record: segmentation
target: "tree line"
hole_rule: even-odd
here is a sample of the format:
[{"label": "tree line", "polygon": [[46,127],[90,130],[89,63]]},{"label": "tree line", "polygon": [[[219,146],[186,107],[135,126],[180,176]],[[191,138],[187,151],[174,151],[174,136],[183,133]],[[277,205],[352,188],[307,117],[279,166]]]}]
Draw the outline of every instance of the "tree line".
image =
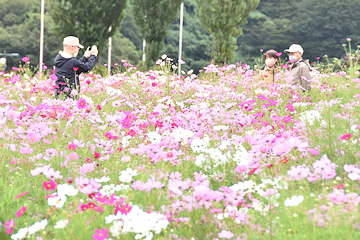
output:
[{"label": "tree line", "polygon": [[[345,55],[342,44],[346,43],[346,38],[350,38],[354,50],[360,43],[360,35],[358,31],[360,24],[360,0],[320,0],[316,1],[305,0],[185,0],[183,47],[184,70],[192,69],[199,70],[211,62],[217,64],[226,64],[238,62],[253,64],[255,58],[261,54],[260,49],[282,51],[293,43],[301,44],[305,50],[304,57],[314,61],[324,55],[340,58]],[[107,38],[113,36],[113,48],[112,63],[118,62],[122,59],[128,59],[133,65],[140,64],[149,68],[163,53],[176,60],[178,56],[179,30],[179,6],[183,0],[90,0],[86,1],[70,0],[47,0],[46,5],[44,63],[51,68],[54,57],[62,47],[62,37],[69,35],[77,35],[85,46],[95,44],[100,47],[100,63],[106,63],[107,55]],[[40,25],[40,4],[38,0],[0,0],[0,51],[17,52],[22,56],[28,56],[34,65],[38,64]],[[143,38],[147,42],[145,63],[141,62]]]}]

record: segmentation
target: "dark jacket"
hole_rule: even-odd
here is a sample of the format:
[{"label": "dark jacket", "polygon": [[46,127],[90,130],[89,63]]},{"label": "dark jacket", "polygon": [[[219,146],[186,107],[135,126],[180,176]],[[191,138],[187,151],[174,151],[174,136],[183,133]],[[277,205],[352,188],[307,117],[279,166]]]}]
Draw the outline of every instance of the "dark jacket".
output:
[{"label": "dark jacket", "polygon": [[[54,63],[56,73],[55,73],[58,78],[55,85],[59,86],[58,90],[63,91],[64,87],[68,87],[70,90],[78,88],[77,90],[80,92],[80,88],[79,75],[84,72],[88,72],[93,69],[98,58],[94,55],[88,58],[84,56],[79,59],[70,55],[70,54],[60,51],[56,57]],[[66,85],[67,81],[64,79],[68,79],[69,86]],[[76,74],[76,79],[75,77]]]},{"label": "dark jacket", "polygon": [[[300,85],[306,91],[310,91],[309,81],[311,80],[311,76],[310,74],[311,68],[309,62],[309,60],[302,60],[296,63],[291,66],[291,70],[290,74],[293,78],[291,84],[294,85]],[[303,80],[302,77],[307,79],[308,80]]]}]

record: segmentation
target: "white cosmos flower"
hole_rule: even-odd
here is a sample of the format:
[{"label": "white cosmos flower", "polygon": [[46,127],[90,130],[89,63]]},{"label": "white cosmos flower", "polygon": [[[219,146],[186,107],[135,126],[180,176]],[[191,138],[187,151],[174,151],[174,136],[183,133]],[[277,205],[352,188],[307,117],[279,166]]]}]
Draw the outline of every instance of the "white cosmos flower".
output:
[{"label": "white cosmos flower", "polygon": [[213,129],[217,131],[220,130],[227,130],[230,128],[227,126],[214,126]]},{"label": "white cosmos flower", "polygon": [[353,180],[357,180],[360,176],[358,173],[351,173],[349,174],[348,175],[349,179]]},{"label": "white cosmos flower", "polygon": [[60,184],[58,185],[57,186],[57,191],[58,195],[63,195],[74,196],[78,194],[79,190],[74,187],[73,185],[64,184]]},{"label": "white cosmos flower", "polygon": [[66,196],[64,195],[58,195],[60,196],[48,198],[48,205],[50,206],[54,206],[58,208],[62,208],[63,207],[65,202],[66,202]]},{"label": "white cosmos flower", "polygon": [[108,182],[112,179],[111,178],[107,176],[103,176],[103,177],[99,179],[100,178],[95,178],[95,182],[96,181],[99,183]]},{"label": "white cosmos flower", "polygon": [[148,132],[148,134],[147,135],[152,144],[156,144],[161,142],[162,138],[162,137],[159,133],[155,132]]},{"label": "white cosmos flower", "polygon": [[25,239],[27,234],[29,230],[28,228],[22,228],[15,234],[11,235],[11,239],[17,240],[18,239]]},{"label": "white cosmos flower", "polygon": [[284,203],[285,206],[288,207],[298,206],[304,199],[305,198],[301,195],[298,196],[294,195],[290,198],[292,199],[286,199]]},{"label": "white cosmos flower", "polygon": [[47,226],[48,222],[48,220],[46,219],[43,220],[38,222],[36,222],[28,228],[28,232],[30,236],[31,235],[42,229],[43,229]]},{"label": "white cosmos flower", "polygon": [[54,227],[56,229],[60,229],[65,228],[69,221],[65,219],[66,220],[61,220],[57,221]]}]

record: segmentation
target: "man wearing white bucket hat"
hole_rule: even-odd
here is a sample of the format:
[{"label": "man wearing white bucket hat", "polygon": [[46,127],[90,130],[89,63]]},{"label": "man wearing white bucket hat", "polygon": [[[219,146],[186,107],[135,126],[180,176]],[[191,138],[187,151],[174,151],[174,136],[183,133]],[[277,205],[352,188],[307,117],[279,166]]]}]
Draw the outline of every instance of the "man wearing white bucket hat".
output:
[{"label": "man wearing white bucket hat", "polygon": [[310,91],[309,81],[310,82],[311,81],[311,77],[310,73],[311,69],[310,67],[309,60],[304,60],[303,61],[302,56],[304,52],[303,48],[300,45],[296,44],[292,44],[288,50],[287,48],[284,52],[288,53],[289,57],[289,60],[292,62],[290,76],[291,74],[292,78],[291,84],[294,85],[299,85],[305,93],[305,91]]},{"label": "man wearing white bucket hat", "polygon": [[72,90],[76,90],[75,92],[79,93],[80,89],[79,74],[84,72],[88,72],[93,69],[95,65],[97,60],[98,50],[96,46],[88,47],[83,57],[79,59],[75,57],[79,54],[78,53],[80,48],[83,50],[84,46],[80,44],[79,38],[72,36],[68,36],[63,39],[63,51],[59,51],[59,53],[55,59],[54,64],[57,78],[54,89],[55,93],[55,98],[59,98],[60,95],[65,95],[65,98],[70,97]]}]

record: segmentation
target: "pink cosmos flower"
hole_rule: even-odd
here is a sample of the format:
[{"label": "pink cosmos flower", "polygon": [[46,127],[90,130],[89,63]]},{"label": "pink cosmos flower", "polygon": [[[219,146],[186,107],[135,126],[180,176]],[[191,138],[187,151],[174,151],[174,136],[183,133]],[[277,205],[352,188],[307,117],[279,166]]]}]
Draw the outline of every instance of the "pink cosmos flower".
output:
[{"label": "pink cosmos flower", "polygon": [[69,150],[73,150],[76,151],[77,146],[73,143],[71,143],[73,142],[69,143],[68,148]]},{"label": "pink cosmos flower", "polygon": [[293,110],[294,112],[294,108],[293,105],[289,104],[285,106],[287,107],[286,108],[292,112]]},{"label": "pink cosmos flower", "polygon": [[21,79],[20,75],[19,74],[15,74],[12,78],[11,76],[11,82],[15,84],[15,83]]},{"label": "pink cosmos flower", "polygon": [[78,160],[79,158],[77,153],[75,152],[69,154],[69,158],[72,160]]},{"label": "pink cosmos flower", "polygon": [[29,61],[29,57],[23,57],[22,60],[24,62],[28,62]]},{"label": "pink cosmos flower", "polygon": [[52,168],[51,168],[49,169],[44,170],[43,174],[48,178],[50,179],[54,178],[55,179],[60,179],[64,177],[61,175],[59,170],[56,171]]},{"label": "pink cosmos flower", "polygon": [[26,212],[27,206],[24,206],[18,210],[15,215],[16,215],[16,218],[18,218]]},{"label": "pink cosmos flower", "polygon": [[142,191],[143,189],[143,187],[144,183],[143,183],[139,180],[136,181],[130,186],[136,190],[138,190]]},{"label": "pink cosmos flower", "polygon": [[55,74],[51,74],[53,75],[50,75],[50,79],[53,81],[59,80],[58,79],[58,78]]},{"label": "pink cosmos flower", "polygon": [[235,235],[230,231],[223,230],[219,233],[218,234],[219,238],[228,239],[230,239]]},{"label": "pink cosmos flower", "polygon": [[351,137],[351,133],[347,134],[345,134],[340,137],[341,140],[349,140]]},{"label": "pink cosmos flower", "polygon": [[101,154],[96,152],[94,154],[94,158],[96,159],[100,158]]},{"label": "pink cosmos flower", "polygon": [[21,153],[27,155],[27,154],[31,154],[33,152],[33,148],[29,147],[22,147],[20,150]]},{"label": "pink cosmos flower", "polygon": [[290,116],[284,116],[283,118],[283,122],[286,123],[290,122],[292,119],[293,118],[289,115]]},{"label": "pink cosmos flower", "polygon": [[95,229],[96,234],[93,235],[93,239],[96,240],[104,240],[109,236],[108,234],[108,230],[104,228],[102,228],[101,231],[99,229]]},{"label": "pink cosmos flower", "polygon": [[79,109],[83,109],[86,108],[87,104],[86,100],[83,98],[79,99],[77,102],[77,106]]},{"label": "pink cosmos flower", "polygon": [[40,141],[41,137],[37,134],[35,133],[29,133],[27,136],[28,140],[31,142],[36,142]]},{"label": "pink cosmos flower", "polygon": [[11,221],[6,221],[4,225],[5,229],[6,227],[7,229],[5,232],[9,235],[12,233],[16,225],[16,222],[15,224],[12,217],[10,220]]},{"label": "pink cosmos flower", "polygon": [[43,187],[44,186],[46,190],[54,190],[56,187],[56,183],[52,180],[51,180],[48,182],[44,181],[43,183]]},{"label": "pink cosmos flower", "polygon": [[317,156],[320,152],[314,149],[308,149],[311,154],[315,156]]},{"label": "pink cosmos flower", "polygon": [[92,163],[85,163],[81,168],[80,166],[80,171],[83,172],[92,172],[94,169],[94,164]]},{"label": "pink cosmos flower", "polygon": [[16,199],[21,197],[29,193],[29,191],[27,191],[25,192],[20,194],[14,197]]},{"label": "pink cosmos flower", "polygon": [[175,181],[176,180],[181,180],[182,176],[181,178],[181,172],[180,174],[177,170],[176,172],[172,172],[170,175],[170,178]]},{"label": "pink cosmos flower", "polygon": [[235,171],[239,173],[243,173],[247,171],[247,167],[244,165],[240,165],[236,167]]}]

